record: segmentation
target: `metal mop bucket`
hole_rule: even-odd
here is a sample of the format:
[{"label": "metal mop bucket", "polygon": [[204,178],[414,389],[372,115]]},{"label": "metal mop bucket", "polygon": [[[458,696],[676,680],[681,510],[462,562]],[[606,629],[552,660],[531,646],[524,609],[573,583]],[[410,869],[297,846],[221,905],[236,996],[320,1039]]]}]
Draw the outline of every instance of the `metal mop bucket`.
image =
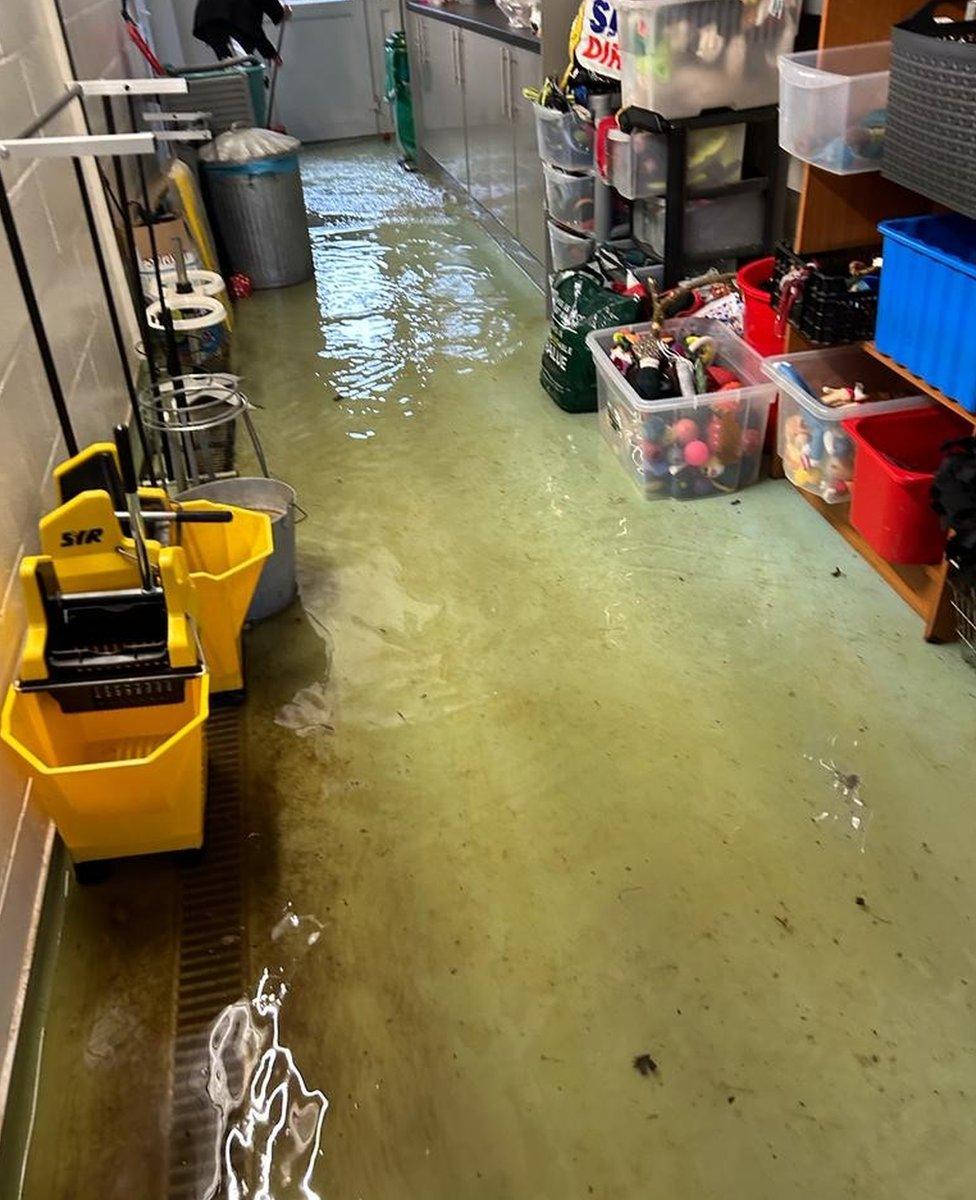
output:
[{"label": "metal mop bucket", "polygon": [[183,374],[225,372],[230,364],[230,338],[227,325],[227,313],[224,306],[217,298],[200,293],[180,294],[169,291],[164,282],[164,300],[155,299],[146,307],[146,317],[150,332],[151,351],[159,369],[166,370],[165,332],[162,313],[164,303],[171,316],[180,369]]},{"label": "metal mop bucket", "polygon": [[247,620],[259,621],[276,614],[290,605],[297,595],[295,537],[296,510],[302,514],[294,489],[284,482],[267,478],[236,478],[215,481],[191,488],[178,497],[180,501],[202,499],[266,513],[271,519],[273,549],[270,557],[265,560],[263,570],[247,612]]},{"label": "metal mop bucket", "polygon": [[233,472],[235,468],[235,450],[237,421],[243,421],[252,442],[261,470],[266,473],[267,467],[262,448],[250,416],[252,405],[239,388],[239,377],[224,373],[183,375],[151,385],[140,394],[139,401],[145,427],[159,440],[166,438],[175,471],[191,484]]}]

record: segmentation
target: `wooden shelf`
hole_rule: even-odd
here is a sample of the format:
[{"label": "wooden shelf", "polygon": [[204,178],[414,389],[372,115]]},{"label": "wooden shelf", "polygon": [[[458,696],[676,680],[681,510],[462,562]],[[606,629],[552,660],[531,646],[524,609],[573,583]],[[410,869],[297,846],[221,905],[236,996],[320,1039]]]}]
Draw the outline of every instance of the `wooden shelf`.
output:
[{"label": "wooden shelf", "polygon": [[899,565],[890,563],[879,555],[850,523],[847,504],[828,504],[819,497],[802,489],[797,489],[799,493],[873,568],[889,585],[925,621],[925,639],[931,642],[953,641],[955,637],[955,622],[945,585],[947,570],[946,563],[931,565]]},{"label": "wooden shelf", "polygon": [[907,381],[914,387],[971,424],[976,425],[976,414],[967,411],[958,403],[920,377],[898,363],[892,358],[878,350],[873,342],[863,343],[864,350]]},{"label": "wooden shelf", "polygon": [[[879,239],[877,224],[881,219],[930,211],[932,203],[875,174],[836,176],[808,165],[804,170],[794,248],[801,255],[876,243]],[[946,562],[932,566],[904,566],[892,564],[881,558],[849,522],[848,505],[831,505],[800,489],[800,493],[923,619],[926,640],[934,642],[954,640],[955,630]],[[820,35],[821,49],[890,39],[892,25],[916,10],[918,0],[823,0]],[[966,412],[959,404],[883,354],[870,342],[863,349],[926,395],[976,425],[976,415]],[[788,345],[790,351],[808,348],[800,335],[791,329]],[[953,8],[963,15],[960,0],[952,0]]]}]

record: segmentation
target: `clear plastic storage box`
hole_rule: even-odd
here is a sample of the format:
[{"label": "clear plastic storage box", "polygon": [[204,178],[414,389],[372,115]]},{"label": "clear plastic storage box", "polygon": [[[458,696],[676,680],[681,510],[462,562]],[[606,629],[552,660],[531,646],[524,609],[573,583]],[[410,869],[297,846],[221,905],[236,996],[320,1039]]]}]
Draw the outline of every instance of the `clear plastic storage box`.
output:
[{"label": "clear plastic storage box", "polygon": [[[762,240],[765,212],[762,192],[747,191],[721,197],[692,199],[686,202],[684,230],[685,254],[694,257],[705,257],[744,247],[758,247]],[[666,203],[662,198],[635,202],[633,210],[633,231],[635,239],[660,258],[664,256]]]},{"label": "clear plastic storage box", "polygon": [[534,110],[539,155],[540,159],[568,171],[583,172],[592,170],[594,162],[594,127],[592,122],[585,120],[574,111],[564,112],[534,104]]},{"label": "clear plastic storage box", "polygon": [[[608,356],[617,329],[592,332],[586,337],[596,366],[600,426],[604,436],[637,488],[649,499],[692,499],[733,492],[757,481],[769,411],[776,389],[763,374],[761,357],[720,322],[691,318],[667,323],[665,329],[679,335],[691,333],[713,337],[717,348],[715,362],[733,372],[745,384],[741,389],[712,392],[695,397],[649,401],[641,398]],[[642,332],[651,328],[647,324],[621,327]]]},{"label": "clear plastic storage box", "polygon": [[[850,501],[855,462],[855,444],[840,424],[846,418],[871,415],[929,405],[928,399],[912,392],[909,384],[858,346],[841,346],[766,358],[763,370],[779,389],[777,445],[786,476],[796,486],[832,504]],[[831,407],[819,400],[824,388],[852,387],[859,382],[869,394],[887,394],[891,398]],[[808,384],[811,396],[791,373],[795,372]],[[783,364],[792,370],[784,376]]]},{"label": "clear plastic storage box", "polygon": [[618,32],[621,57],[623,105],[641,107],[671,118],[693,117],[708,109],[729,107],[740,109],[777,103],[779,90],[778,57],[792,51],[803,0],[617,0]]},{"label": "clear plastic storage box", "polygon": [[553,273],[584,265],[592,256],[595,248],[594,237],[583,235],[564,229],[550,219],[547,223]]},{"label": "clear plastic storage box", "polygon": [[890,41],[786,55],[780,60],[780,145],[792,155],[837,175],[862,173],[880,170],[885,134],[891,48]]},{"label": "clear plastic storage box", "polygon": [[[609,134],[606,146],[607,163],[606,180],[623,196],[632,200],[665,195],[668,160],[666,135],[642,131],[624,132],[616,129]],[[738,182],[741,178],[746,129],[745,124],[689,130],[687,142],[687,187],[690,194]]]},{"label": "clear plastic storage box", "polygon": [[593,231],[594,223],[595,177],[591,174],[573,174],[543,163],[547,211],[555,222],[579,232]]}]

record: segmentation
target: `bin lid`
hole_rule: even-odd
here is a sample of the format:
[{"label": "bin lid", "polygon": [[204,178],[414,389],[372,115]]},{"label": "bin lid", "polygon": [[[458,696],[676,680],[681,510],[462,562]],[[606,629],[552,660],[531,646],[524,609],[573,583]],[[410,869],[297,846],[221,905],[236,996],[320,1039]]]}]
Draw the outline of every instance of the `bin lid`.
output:
[{"label": "bin lid", "polygon": [[262,128],[244,128],[232,127],[202,147],[199,153],[200,160],[213,164],[244,164],[275,159],[295,154],[300,149],[301,141],[289,135]]}]

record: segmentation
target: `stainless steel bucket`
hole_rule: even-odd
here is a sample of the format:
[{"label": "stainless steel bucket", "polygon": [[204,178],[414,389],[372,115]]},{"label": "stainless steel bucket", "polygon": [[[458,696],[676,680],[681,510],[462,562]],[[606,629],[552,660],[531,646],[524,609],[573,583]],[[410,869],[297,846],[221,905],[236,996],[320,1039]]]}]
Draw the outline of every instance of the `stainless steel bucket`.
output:
[{"label": "stainless steel bucket", "polygon": [[290,605],[297,595],[295,533],[296,492],[287,484],[278,480],[256,477],[213,481],[193,487],[180,494],[179,499],[204,499],[267,513],[272,520],[273,552],[266,562],[247,615],[248,621],[259,621],[276,614]]}]

